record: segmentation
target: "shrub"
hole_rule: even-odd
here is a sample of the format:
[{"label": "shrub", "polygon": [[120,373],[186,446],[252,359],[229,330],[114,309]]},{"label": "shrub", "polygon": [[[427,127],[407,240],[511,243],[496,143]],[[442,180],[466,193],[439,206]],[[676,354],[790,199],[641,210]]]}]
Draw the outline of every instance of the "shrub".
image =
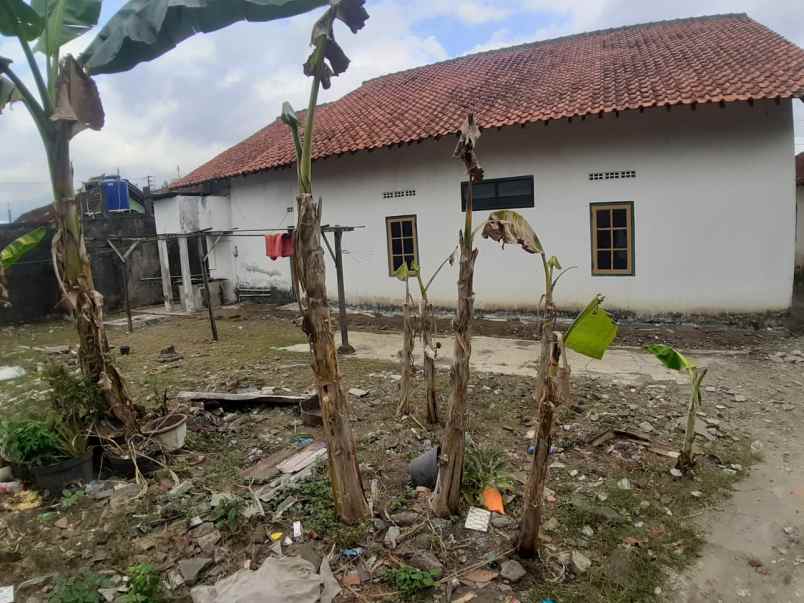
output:
[{"label": "shrub", "polygon": [[159,603],[162,599],[162,588],[159,574],[155,567],[149,564],[138,564],[128,568],[129,584],[129,591],[123,598],[123,603]]},{"label": "shrub", "polygon": [[30,465],[41,466],[52,464],[64,459],[65,455],[61,445],[60,437],[49,422],[38,420],[15,420],[0,423],[0,455],[11,462]]}]

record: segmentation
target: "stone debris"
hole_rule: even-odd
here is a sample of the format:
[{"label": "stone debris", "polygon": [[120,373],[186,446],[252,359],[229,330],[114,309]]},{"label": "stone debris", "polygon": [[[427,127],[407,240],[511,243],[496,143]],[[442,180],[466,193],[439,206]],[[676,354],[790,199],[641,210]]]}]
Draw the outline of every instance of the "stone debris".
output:
[{"label": "stone debris", "polygon": [[209,566],[213,563],[213,559],[209,558],[193,558],[189,559],[181,559],[178,564],[178,569],[185,583],[192,586],[197,580],[200,574]]},{"label": "stone debris", "polygon": [[443,563],[431,552],[423,550],[417,550],[412,554],[408,560],[408,564],[415,568],[425,571],[435,571],[439,573],[443,573],[444,567]]},{"label": "stone debris", "polygon": [[571,560],[573,568],[576,572],[582,574],[589,570],[592,564],[592,561],[582,553],[580,551],[574,550],[571,555]]},{"label": "stone debris", "polygon": [[518,561],[514,560],[507,560],[501,564],[500,574],[503,578],[512,582],[517,582],[523,578],[527,573],[526,571]]},{"label": "stone debris", "polygon": [[397,547],[399,537],[401,536],[401,531],[399,527],[395,526],[390,526],[387,531],[384,540],[385,546],[393,550]]}]

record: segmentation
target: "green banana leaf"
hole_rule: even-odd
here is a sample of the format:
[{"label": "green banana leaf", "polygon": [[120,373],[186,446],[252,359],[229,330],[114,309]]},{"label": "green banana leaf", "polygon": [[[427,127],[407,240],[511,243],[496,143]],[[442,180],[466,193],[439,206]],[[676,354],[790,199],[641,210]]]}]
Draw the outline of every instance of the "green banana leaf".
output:
[{"label": "green banana leaf", "polygon": [[597,359],[602,359],[606,351],[616,336],[618,328],[609,314],[600,306],[604,298],[599,294],[593,299],[576,319],[567,332],[565,340],[566,346],[583,355]]},{"label": "green banana leaf", "polygon": [[688,371],[696,367],[695,363],[670,346],[662,344],[655,344],[647,346],[647,350],[655,355],[662,363],[666,367],[673,370],[684,370]]},{"label": "green banana leaf", "polygon": [[0,0],[0,35],[14,37],[18,36],[27,41],[33,41],[39,36],[44,27],[44,20],[32,7],[22,0]]},{"label": "green banana leaf", "polygon": [[0,251],[0,263],[5,268],[9,268],[20,261],[24,256],[38,246],[47,234],[47,227],[38,227],[32,231],[23,235],[10,243]]},{"label": "green banana leaf", "polygon": [[328,0],[129,0],[106,24],[79,59],[90,74],[116,73],[130,70],[139,63],[152,60],[164,54],[196,33],[210,33],[239,21],[262,22],[298,15],[329,4]]},{"label": "green banana leaf", "polygon": [[407,281],[410,277],[416,275],[408,266],[407,262],[403,262],[393,273],[394,277],[403,282]]},{"label": "green banana leaf", "polygon": [[34,49],[53,57],[63,45],[87,32],[96,25],[100,16],[102,0],[32,0],[31,6],[45,21],[46,25]]}]

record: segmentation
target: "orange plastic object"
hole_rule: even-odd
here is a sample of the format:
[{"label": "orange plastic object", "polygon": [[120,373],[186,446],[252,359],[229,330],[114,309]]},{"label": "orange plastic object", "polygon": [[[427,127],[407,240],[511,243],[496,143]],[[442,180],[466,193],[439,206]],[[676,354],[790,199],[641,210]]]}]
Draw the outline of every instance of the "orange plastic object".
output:
[{"label": "orange plastic object", "polygon": [[488,487],[483,490],[482,495],[483,504],[487,510],[501,514],[505,514],[501,492],[496,488],[492,487]]}]

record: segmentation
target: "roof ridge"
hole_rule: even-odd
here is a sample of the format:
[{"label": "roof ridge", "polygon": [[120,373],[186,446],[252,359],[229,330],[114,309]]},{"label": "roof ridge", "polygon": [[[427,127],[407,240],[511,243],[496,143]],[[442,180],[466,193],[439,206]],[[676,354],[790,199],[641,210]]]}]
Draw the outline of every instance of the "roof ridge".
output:
[{"label": "roof ridge", "polygon": [[[762,25],[753,19],[745,12],[736,12],[734,13],[722,13],[692,17],[682,17],[671,19],[658,20],[634,24],[617,26],[584,32],[580,32],[561,36],[517,44],[510,46],[485,50],[466,54],[389,73],[364,80],[361,85],[396,76],[424,68],[448,64],[470,58],[505,52],[574,39],[610,33],[659,25],[663,25],[696,21],[705,21],[739,17],[743,17]],[[359,88],[348,93],[358,90]]]}]

